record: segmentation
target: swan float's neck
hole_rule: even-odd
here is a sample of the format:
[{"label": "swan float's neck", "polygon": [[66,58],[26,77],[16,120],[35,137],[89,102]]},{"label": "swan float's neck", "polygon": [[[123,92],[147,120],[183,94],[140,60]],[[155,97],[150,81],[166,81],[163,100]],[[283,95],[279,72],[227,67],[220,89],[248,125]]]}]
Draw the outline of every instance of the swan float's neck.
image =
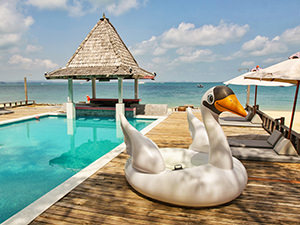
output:
[{"label": "swan float's neck", "polygon": [[226,169],[232,169],[233,167],[233,161],[230,147],[229,146],[228,142],[223,130],[217,121],[218,120],[218,116],[214,116],[210,111],[209,109],[202,105],[201,107],[201,111],[203,119],[204,124],[206,129],[209,141],[210,146],[209,159],[209,163],[214,166],[219,168]]}]

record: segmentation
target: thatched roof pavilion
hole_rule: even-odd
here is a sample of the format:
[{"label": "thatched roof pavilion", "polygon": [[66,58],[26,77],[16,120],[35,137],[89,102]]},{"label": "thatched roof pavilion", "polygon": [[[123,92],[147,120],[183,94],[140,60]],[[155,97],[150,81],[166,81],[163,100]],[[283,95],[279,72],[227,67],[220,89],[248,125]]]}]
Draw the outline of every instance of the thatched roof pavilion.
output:
[{"label": "thatched roof pavilion", "polygon": [[103,14],[103,16],[90,32],[80,45],[68,62],[65,67],[45,74],[46,79],[66,79],[70,78],[75,79],[85,79],[90,80],[95,77],[98,80],[105,80],[118,79],[120,76],[126,79],[154,79],[155,75],[139,67],[136,61],[118,34],[116,30],[106,17]]},{"label": "thatched roof pavilion", "polygon": [[123,79],[135,79],[135,99],[138,99],[138,79],[154,79],[156,75],[155,73],[151,73],[139,67],[138,64],[118,34],[116,30],[110,22],[108,18],[107,19],[103,13],[103,16],[94,27],[80,45],[76,51],[67,63],[65,67],[56,70],[45,74],[45,79],[68,79],[68,88],[69,92],[68,101],[73,106],[67,107],[67,112],[68,118],[74,118],[75,112],[73,101],[73,80],[92,80],[92,98],[96,99],[96,86],[95,81],[109,81],[113,79],[118,79],[119,104],[123,104]]}]

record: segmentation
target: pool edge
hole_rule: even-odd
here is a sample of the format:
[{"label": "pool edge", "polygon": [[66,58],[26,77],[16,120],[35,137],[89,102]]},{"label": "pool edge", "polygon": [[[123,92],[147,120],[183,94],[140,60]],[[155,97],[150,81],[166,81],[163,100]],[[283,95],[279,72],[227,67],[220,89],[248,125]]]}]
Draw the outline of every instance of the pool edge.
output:
[{"label": "pool edge", "polygon": [[25,121],[35,119],[38,117],[39,118],[50,116],[65,116],[65,114],[63,113],[39,113],[41,114],[37,114],[23,117],[12,119],[1,121],[0,122],[0,126],[10,125],[11,124]]},{"label": "pool edge", "polygon": [[[95,161],[68,179],[64,182],[41,197],[26,207],[3,222],[0,225],[11,225],[28,224],[31,222],[42,213],[62,198],[76,187],[87,179],[124,151],[125,149],[125,143],[123,142],[112,150]],[[156,116],[157,120],[153,122],[144,128],[140,132],[144,135],[168,117],[169,115],[164,116]],[[45,116],[58,115],[55,113],[45,113],[27,117],[23,117],[24,120],[32,119],[38,116]],[[14,122],[19,122],[22,118],[14,119]],[[10,121],[4,124],[8,124],[13,123],[11,119]]]}]

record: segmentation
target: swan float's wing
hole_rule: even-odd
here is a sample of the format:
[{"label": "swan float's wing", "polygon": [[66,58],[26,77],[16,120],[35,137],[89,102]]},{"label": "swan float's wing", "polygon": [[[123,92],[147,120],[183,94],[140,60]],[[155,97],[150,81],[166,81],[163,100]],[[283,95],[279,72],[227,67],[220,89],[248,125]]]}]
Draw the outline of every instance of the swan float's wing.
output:
[{"label": "swan float's wing", "polygon": [[134,168],[139,171],[147,173],[154,174],[159,173],[165,170],[165,164],[161,154],[157,146],[153,141],[146,137],[138,131],[132,126],[128,122],[124,115],[120,115],[121,125],[122,130],[124,134],[125,143],[126,145],[126,151],[131,157],[133,169]]},{"label": "swan float's wing", "polygon": [[190,144],[189,149],[200,152],[209,152],[209,142],[208,137],[204,124],[192,113],[192,109],[191,108],[187,108],[187,118],[189,126],[189,130],[191,134],[192,140],[193,140],[191,146]]}]

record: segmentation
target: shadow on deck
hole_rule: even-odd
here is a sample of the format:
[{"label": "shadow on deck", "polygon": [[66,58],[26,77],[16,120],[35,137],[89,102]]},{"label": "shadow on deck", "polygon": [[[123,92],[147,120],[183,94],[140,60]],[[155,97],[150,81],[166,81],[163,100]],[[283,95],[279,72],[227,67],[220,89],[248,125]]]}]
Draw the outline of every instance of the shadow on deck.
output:
[{"label": "shadow on deck", "polygon": [[[128,184],[125,178],[123,169],[128,156],[122,153],[56,203],[34,220],[31,224],[155,224],[277,224],[297,224],[300,220],[300,172],[300,164],[267,162],[243,161],[248,173],[249,179],[248,184],[241,196],[229,203],[217,207],[207,208],[192,208],[173,206],[147,198],[134,191]],[[191,142],[185,113],[173,113],[164,121],[146,135],[157,143],[159,147],[170,147],[187,148]],[[229,136],[248,134],[266,135],[267,133],[261,128],[234,128],[224,128],[224,132]]]}]

